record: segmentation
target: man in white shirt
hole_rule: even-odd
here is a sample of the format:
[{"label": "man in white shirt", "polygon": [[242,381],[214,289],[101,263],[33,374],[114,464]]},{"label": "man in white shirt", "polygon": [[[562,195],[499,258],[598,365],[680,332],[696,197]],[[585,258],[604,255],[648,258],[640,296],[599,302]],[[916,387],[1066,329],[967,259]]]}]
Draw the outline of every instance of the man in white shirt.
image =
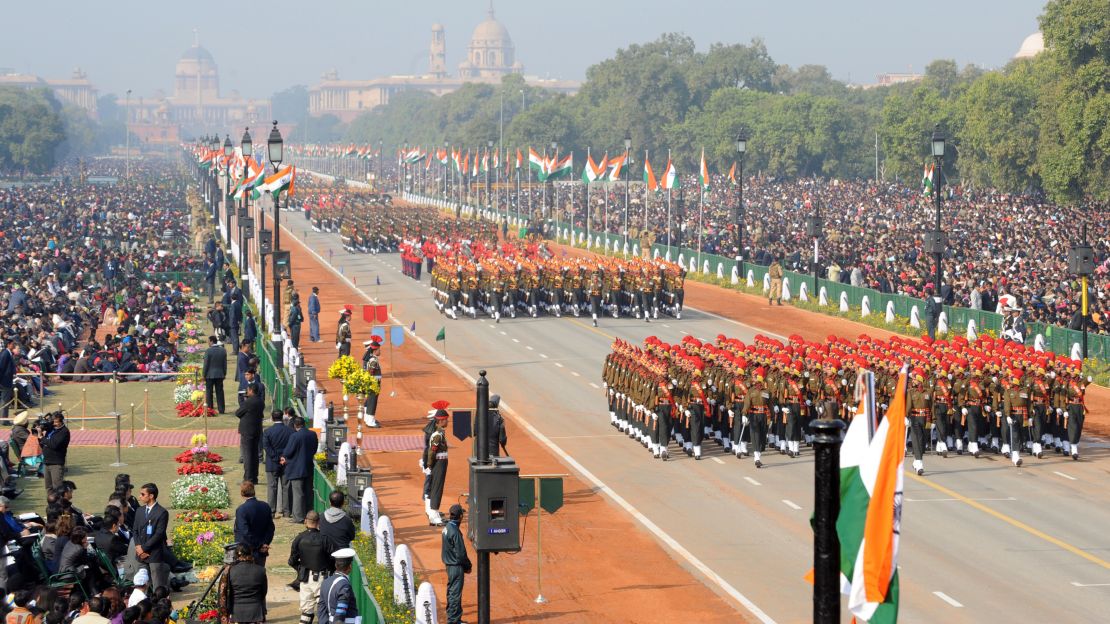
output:
[{"label": "man in white shirt", "polygon": [[146,598],[147,598],[146,590],[150,580],[149,571],[144,568],[136,572],[133,581],[135,585],[127,603],[128,607],[134,606]]}]

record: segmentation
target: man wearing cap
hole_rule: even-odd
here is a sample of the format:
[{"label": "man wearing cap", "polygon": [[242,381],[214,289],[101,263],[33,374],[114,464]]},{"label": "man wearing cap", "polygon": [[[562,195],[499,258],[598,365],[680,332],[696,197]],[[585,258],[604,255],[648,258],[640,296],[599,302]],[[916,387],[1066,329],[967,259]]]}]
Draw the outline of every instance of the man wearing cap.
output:
[{"label": "man wearing cap", "polygon": [[443,524],[443,519],[439,509],[445,484],[448,465],[448,450],[447,439],[445,430],[448,422],[448,415],[445,401],[440,401],[432,406],[436,408],[435,417],[435,431],[431,434],[425,455],[424,464],[426,470],[430,471],[431,480],[429,487],[428,498],[425,502],[425,509],[430,525],[439,526]]},{"label": "man wearing cap", "polygon": [[21,461],[21,456],[22,450],[27,440],[30,436],[30,431],[27,426],[29,415],[28,410],[23,410],[15,416],[12,426],[10,438],[16,458],[15,462],[17,466]]},{"label": "man wearing cap", "polygon": [[127,606],[130,607],[137,605],[147,598],[147,586],[150,581],[150,574],[146,568],[142,568],[135,573],[133,580],[133,589],[131,594],[128,599]]},{"label": "man wearing cap", "polygon": [[910,435],[914,457],[913,468],[919,476],[924,474],[923,455],[926,442],[925,424],[931,412],[931,398],[924,384],[925,371],[921,368],[914,368],[912,375],[912,384],[908,394]]},{"label": "man wearing cap", "polygon": [[377,405],[380,392],[380,384],[382,375],[381,364],[379,359],[381,340],[380,336],[374,335],[362,344],[367,348],[362,358],[363,368],[379,382],[379,393],[370,392],[365,396],[363,405],[367,423],[375,427],[379,426],[375,418]]},{"label": "man wearing cap", "polygon": [[1085,388],[1092,382],[1090,376],[1083,378],[1081,370],[1082,360],[1072,359],[1066,370],[1066,378],[1063,382],[1065,387],[1064,393],[1067,440],[1064,447],[1065,453],[1069,453],[1074,461],[1079,459],[1079,443],[1085,418],[1090,409],[1085,404]]},{"label": "man wearing cap", "polygon": [[443,529],[442,548],[442,560],[446,567],[448,577],[446,610],[447,624],[461,624],[462,610],[462,594],[464,583],[464,575],[470,573],[472,567],[459,526],[463,515],[463,510],[460,504],[453,504],[449,511],[449,520]]},{"label": "man wearing cap", "polygon": [[301,328],[304,319],[299,299],[299,294],[295,292],[291,294],[291,300],[285,318],[287,331],[290,337],[291,343],[294,349],[299,349],[299,345],[301,333]]},{"label": "man wearing cap", "polygon": [[[507,455],[507,436],[505,430],[504,420],[500,413],[499,406],[501,398],[497,393],[489,397],[487,432],[488,450],[491,457],[499,456],[502,451]],[[475,434],[474,451],[477,456],[477,414],[475,414]]]},{"label": "man wearing cap", "polygon": [[310,342],[318,342],[321,340],[320,336],[319,315],[321,311],[321,304],[318,296],[319,286],[313,286],[308,299],[307,308],[309,322]]},{"label": "man wearing cap", "polygon": [[1003,417],[1002,428],[1003,454],[1009,454],[1012,462],[1016,466],[1020,467],[1022,463],[1020,452],[1029,418],[1030,388],[1027,380],[1023,378],[1022,372],[1017,367],[1010,370],[1010,381],[1003,394]]},{"label": "man wearing cap", "polygon": [[349,577],[352,561],[356,553],[352,548],[345,548],[333,552],[331,556],[334,560],[335,573],[325,579],[320,586],[319,601],[317,612],[317,617],[319,624],[331,624],[352,623],[360,620],[358,610]]},{"label": "man wearing cap", "polygon": [[287,564],[297,572],[297,578],[294,583],[299,586],[300,624],[311,624],[317,612],[321,585],[332,564],[328,539],[319,532],[319,514],[311,509],[305,516],[305,530],[293,539]]},{"label": "man wearing cap", "polygon": [[351,351],[351,341],[350,312],[345,307],[339,311],[340,316],[336,336],[336,346],[340,357],[345,356],[349,356]]}]

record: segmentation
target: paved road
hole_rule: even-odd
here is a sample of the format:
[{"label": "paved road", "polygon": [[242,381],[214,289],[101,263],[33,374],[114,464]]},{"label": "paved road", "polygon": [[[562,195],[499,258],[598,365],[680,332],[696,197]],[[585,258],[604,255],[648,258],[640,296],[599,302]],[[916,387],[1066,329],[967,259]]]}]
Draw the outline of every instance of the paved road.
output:
[{"label": "paved road", "polygon": [[[445,325],[448,358],[471,375],[486,368],[493,393],[500,393],[509,407],[643,515],[705,567],[686,561],[710,586],[740,602],[723,587],[732,587],[764,612],[768,622],[811,621],[810,589],[801,578],[811,565],[812,456],[806,452],[797,460],[767,454],[767,466],[759,471],[708,443],[708,457],[699,463],[680,454],[668,463],[653,460],[645,449],[611,427],[600,383],[601,362],[614,336],[637,342],[650,334],[672,343],[687,334],[709,339],[720,333],[751,341],[757,329],[688,308],[679,322],[668,317],[649,324],[631,319],[604,319],[597,330],[585,319],[566,318],[449,320],[438,312],[431,301],[426,274],[420,283],[401,274],[398,257],[345,254],[336,235],[307,232],[307,245],[342,269],[368,296],[393,305],[393,315],[429,341]],[[1076,463],[1053,456],[1017,469],[1001,458],[926,457],[926,478],[907,473],[901,554],[903,622],[980,622],[1002,617],[1009,622],[1058,621],[1101,622],[1110,608],[1110,493],[1106,489],[1107,443],[1098,441],[1086,445],[1084,462]],[[301,239],[309,227],[303,217],[290,217],[290,233]],[[760,328],[764,333],[790,333],[790,327]]]}]

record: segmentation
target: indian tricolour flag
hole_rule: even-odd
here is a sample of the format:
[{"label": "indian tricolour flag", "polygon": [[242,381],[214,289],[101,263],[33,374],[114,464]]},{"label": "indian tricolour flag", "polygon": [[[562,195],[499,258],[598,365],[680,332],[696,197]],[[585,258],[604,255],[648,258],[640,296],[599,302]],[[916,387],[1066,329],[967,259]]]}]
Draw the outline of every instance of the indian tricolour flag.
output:
[{"label": "indian tricolour flag", "polygon": [[864,397],[843,441],[840,460],[840,512],[836,525],[841,547],[841,591],[848,596],[848,607],[855,617],[873,624],[891,624],[897,621],[899,586],[897,566],[903,498],[903,467],[906,445],[906,372],[904,368],[899,376],[895,394],[883,419],[869,441],[868,397]]},{"label": "indian tricolour flag", "polygon": [[666,167],[661,177],[660,184],[664,190],[670,190],[679,188],[680,184],[673,162],[669,159]]},{"label": "indian tricolour flag", "polygon": [[702,148],[699,170],[699,183],[704,191],[709,189],[710,184],[709,173],[707,168],[707,164],[705,159],[704,148]]},{"label": "indian tricolour flag", "polygon": [[644,165],[643,180],[649,190],[654,191],[659,188],[659,184],[651,167],[647,152],[645,152]]},{"label": "indian tricolour flag", "polygon": [[257,188],[261,192],[271,192],[276,199],[282,191],[286,191],[289,196],[294,195],[295,167],[290,164],[269,177]]},{"label": "indian tricolour flag", "polygon": [[595,182],[604,174],[604,168],[598,166],[588,151],[587,156],[587,162],[582,175],[582,181],[587,184]]},{"label": "indian tricolour flag", "polygon": [[934,185],[934,174],[935,166],[927,163],[924,168],[922,186],[922,194],[928,196],[932,194]]},{"label": "indian tricolour flag", "polygon": [[251,191],[251,199],[258,199],[260,195],[256,187],[263,183],[265,178],[265,169],[256,162],[252,157],[248,157],[246,165],[247,174],[238,186],[234,195],[234,199],[241,199],[246,192]]},{"label": "indian tricolour flag", "polygon": [[529,147],[529,167],[534,171],[536,176],[539,181],[545,181],[549,173],[549,169],[547,163],[547,159],[539,154],[533,149]]},{"label": "indian tricolour flag", "polygon": [[608,172],[606,175],[606,179],[610,181],[619,181],[627,158],[627,154],[621,154],[620,156],[616,156],[608,159],[607,168],[608,166]]},{"label": "indian tricolour flag", "polygon": [[549,176],[550,178],[563,177],[568,177],[572,176],[573,166],[573,153],[571,152],[566,155],[553,164]]}]

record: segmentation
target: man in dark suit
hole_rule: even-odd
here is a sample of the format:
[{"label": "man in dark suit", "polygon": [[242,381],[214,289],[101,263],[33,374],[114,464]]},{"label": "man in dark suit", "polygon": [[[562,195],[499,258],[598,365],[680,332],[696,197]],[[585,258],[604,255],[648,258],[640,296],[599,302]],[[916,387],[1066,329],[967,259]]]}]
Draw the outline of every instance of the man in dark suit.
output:
[{"label": "man in dark suit", "polygon": [[266,621],[266,598],[268,587],[265,568],[253,560],[249,547],[241,544],[236,550],[236,561],[229,569],[227,577],[228,587],[228,601],[227,605],[231,622],[256,623]]},{"label": "man in dark suit", "polygon": [[282,452],[281,463],[284,468],[285,476],[292,488],[292,522],[302,524],[312,499],[313,456],[316,450],[318,441],[316,435],[305,427],[304,417],[298,416],[293,419],[294,431]]},{"label": "man in dark suit", "polygon": [[267,495],[268,503],[278,517],[283,514],[291,517],[291,492],[280,461],[282,453],[293,431],[283,423],[283,413],[279,410],[274,410],[272,414],[273,424],[265,430],[262,437],[265,456],[265,469],[267,476]]},{"label": "man in dark suit", "polygon": [[[211,409],[216,407],[219,414],[225,413],[225,403],[223,387],[223,383],[226,376],[226,364],[227,354],[224,348],[218,345],[217,336],[209,336],[210,345],[206,351],[204,356],[202,373],[205,381],[206,406]],[[215,394],[215,407],[213,400]]]},{"label": "man in dark suit", "polygon": [[114,563],[121,559],[126,555],[128,547],[128,541],[120,532],[120,527],[122,520],[122,514],[115,506],[106,508],[103,517],[103,521],[100,528],[94,535],[94,542],[96,547],[108,555],[110,561]]},{"label": "man in dark suit", "polygon": [[264,399],[256,394],[256,388],[252,386],[247,386],[245,399],[234,414],[239,419],[238,430],[240,437],[240,452],[244,467],[244,479],[253,483],[257,483],[264,408]]},{"label": "man in dark suit", "polygon": [[243,481],[239,490],[244,501],[235,512],[234,531],[234,538],[238,544],[248,546],[256,563],[263,566],[268,555],[275,530],[271,507],[266,503],[255,498],[255,484],[249,481]]},{"label": "man in dark suit", "polygon": [[231,302],[228,311],[228,315],[229,339],[234,350],[238,351],[239,347],[239,336],[243,306],[241,289],[236,288],[232,293]]},{"label": "man in dark suit", "polygon": [[135,552],[139,562],[149,567],[153,589],[160,587],[170,588],[170,566],[168,562],[169,549],[167,543],[168,511],[158,503],[158,486],[153,483],[147,483],[140,488],[138,497],[140,506],[136,513],[132,533],[135,544]]},{"label": "man in dark suit", "polygon": [[257,326],[253,317],[253,314],[249,307],[244,309],[243,330],[243,335],[242,342],[253,344],[257,337]]},{"label": "man in dark suit", "polygon": [[250,367],[250,360],[251,356],[250,349],[250,343],[244,341],[239,347],[237,352],[236,375],[235,379],[238,383],[238,402],[241,406],[245,397],[245,393],[247,385],[246,372]]},{"label": "man in dark suit", "polygon": [[4,349],[0,350],[0,424],[5,425],[11,424],[8,418],[10,405],[15,395],[14,388],[14,381],[19,355],[19,345],[10,338],[6,340]]}]

